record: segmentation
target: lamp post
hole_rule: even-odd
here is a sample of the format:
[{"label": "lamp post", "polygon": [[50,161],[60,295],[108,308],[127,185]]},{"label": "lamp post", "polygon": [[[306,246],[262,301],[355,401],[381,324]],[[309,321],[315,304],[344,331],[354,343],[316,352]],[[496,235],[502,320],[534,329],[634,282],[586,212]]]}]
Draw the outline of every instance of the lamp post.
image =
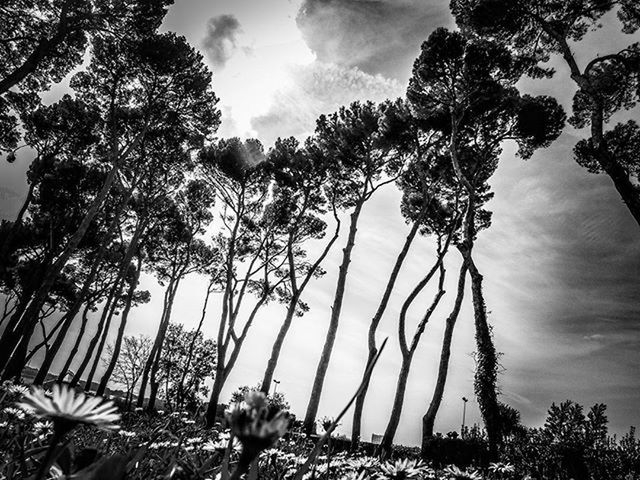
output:
[{"label": "lamp post", "polygon": [[462,423],[461,436],[462,437],[464,437],[464,433],[466,414],[466,405],[468,401],[469,400],[465,397],[462,397],[463,405]]},{"label": "lamp post", "polygon": [[273,381],[275,385],[274,388],[274,397],[277,391],[277,387],[281,382],[278,380],[274,379]]}]

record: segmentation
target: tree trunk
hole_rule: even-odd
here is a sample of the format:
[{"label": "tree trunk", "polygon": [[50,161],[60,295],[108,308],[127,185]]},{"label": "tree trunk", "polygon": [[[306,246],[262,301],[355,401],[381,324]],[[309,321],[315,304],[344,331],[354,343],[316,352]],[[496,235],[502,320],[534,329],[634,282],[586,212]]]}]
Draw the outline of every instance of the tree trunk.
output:
[{"label": "tree trunk", "polygon": [[340,267],[334,300],[331,313],[330,322],[320,360],[317,368],[311,393],[304,420],[303,427],[304,432],[308,435],[315,431],[315,422],[325,378],[337,332],[346,285],[347,274],[356,237],[358,220],[364,203],[364,199],[360,199],[351,215],[350,227],[347,242],[343,252],[343,258]]},{"label": "tree trunk", "polygon": [[398,377],[394,399],[390,417],[379,448],[380,453],[383,458],[387,458],[392,449],[393,441],[401,416],[410,368],[413,352],[408,352],[408,355],[403,355],[400,372]]},{"label": "tree trunk", "polygon": [[489,443],[490,454],[492,461],[496,461],[498,457],[498,449],[502,439],[500,413],[496,390],[497,378],[497,355],[492,337],[492,333],[487,320],[485,301],[483,297],[482,284],[483,278],[474,264],[469,252],[468,266],[471,278],[471,286],[473,299],[477,352],[474,388],[485,424]]},{"label": "tree trunk", "polygon": [[[380,455],[385,458],[390,454],[397,429],[401,416],[406,389],[408,377],[413,357],[426,326],[444,294],[444,288],[445,271],[443,263],[443,259],[448,249],[448,240],[446,245],[443,250],[439,248],[438,259],[435,266],[440,272],[438,286],[438,291],[433,300],[418,324],[410,344],[408,346],[405,332],[406,326],[405,318],[406,308],[401,312],[398,329],[400,348],[403,357],[390,418],[379,448]],[[406,300],[413,301],[415,289]],[[409,304],[405,301],[404,308]]]},{"label": "tree trunk", "polygon": [[[138,395],[137,406],[142,407],[144,403],[144,398],[148,384],[154,382],[157,371],[157,367],[162,349],[167,329],[169,325],[174,296],[180,280],[171,279],[166,289],[161,319],[153,346],[145,365],[142,376],[140,389]],[[147,406],[149,410],[153,409],[151,398]]]},{"label": "tree trunk", "polygon": [[371,321],[368,332],[368,354],[362,381],[362,388],[356,399],[352,426],[351,441],[351,450],[356,451],[360,442],[361,428],[361,422],[365,399],[368,391],[370,378],[364,378],[367,371],[367,367],[377,354],[376,335],[377,329],[387,306],[401,268],[408,253],[410,247],[418,231],[422,218],[421,214],[419,218],[414,221],[411,229],[405,240],[403,247],[398,255],[377,310]]},{"label": "tree trunk", "polygon": [[58,374],[57,383],[62,383],[73,361],[81,343],[85,332],[88,321],[88,312],[91,307],[91,303],[89,301],[83,310],[81,323],[76,340],[72,348],[69,353],[64,365]]},{"label": "tree trunk", "polygon": [[106,320],[114,310],[117,301],[116,298],[120,293],[122,286],[118,278],[116,278],[113,286],[110,290],[109,295],[106,301],[98,323],[97,329],[90,341],[82,361],[69,384],[70,386],[75,388],[79,383],[83,375],[86,368],[91,360],[94,351],[103,331]]},{"label": "tree trunk", "polygon": [[284,321],[279,330],[273,345],[271,355],[267,364],[261,385],[261,391],[267,395],[269,392],[281,350],[286,336],[290,328],[295,312],[297,301],[297,298],[294,304],[293,300],[289,304]]},{"label": "tree trunk", "polygon": [[[123,153],[114,152],[113,164],[100,190],[94,199],[77,229],[71,237],[60,254],[44,274],[42,281],[20,319],[19,336],[22,337],[29,334],[37,323],[38,314],[43,306],[56,279],[73,254],[84,237],[95,217],[107,198],[110,190],[117,176],[120,164],[141,141],[146,132],[146,127],[127,148]],[[15,345],[1,345],[2,348],[10,348],[9,355],[13,353]],[[0,369],[4,369],[7,362],[0,362]],[[17,358],[13,361],[18,363],[21,359]]]},{"label": "tree trunk", "polygon": [[88,275],[78,296],[70,310],[70,316],[64,324],[46,356],[34,380],[34,384],[41,384],[48,373],[53,362],[66,337],[68,331],[71,326],[76,315],[85,301],[91,287],[97,275],[108,248],[111,242],[121,214],[131,197],[133,192],[133,187],[132,187],[117,208],[113,218],[109,224],[99,249],[93,261]]},{"label": "tree trunk", "polygon": [[460,270],[457,288],[457,294],[452,311],[446,321],[446,325],[443,340],[437,380],[433,396],[427,412],[423,417],[422,446],[423,455],[427,447],[427,440],[433,436],[433,432],[435,419],[441,403],[447,378],[452,339],[455,325],[460,311],[464,295],[464,290],[467,271],[467,264],[463,261]]},{"label": "tree trunk", "polygon": [[124,337],[124,333],[129,313],[131,308],[135,290],[138,284],[141,268],[142,259],[139,256],[138,259],[135,276],[130,285],[126,300],[126,304],[121,317],[121,320],[111,359],[103,375],[97,390],[96,395],[103,395],[106,389],[109,380],[115,368],[119,355]]}]

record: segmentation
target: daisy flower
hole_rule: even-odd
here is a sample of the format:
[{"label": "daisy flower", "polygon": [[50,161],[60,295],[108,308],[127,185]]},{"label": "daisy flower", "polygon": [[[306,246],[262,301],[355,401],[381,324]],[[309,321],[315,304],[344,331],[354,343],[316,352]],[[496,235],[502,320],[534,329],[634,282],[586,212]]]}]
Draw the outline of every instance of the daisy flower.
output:
[{"label": "daisy flower", "polygon": [[77,394],[66,386],[54,385],[50,398],[41,388],[35,388],[30,392],[24,395],[23,400],[18,405],[25,410],[32,411],[37,417],[50,419],[54,425],[54,430],[62,434],[66,433],[79,424],[92,425],[102,429],[118,429],[119,427],[114,423],[121,419],[116,407],[112,401],[106,401],[99,397],[88,397],[82,393]]}]

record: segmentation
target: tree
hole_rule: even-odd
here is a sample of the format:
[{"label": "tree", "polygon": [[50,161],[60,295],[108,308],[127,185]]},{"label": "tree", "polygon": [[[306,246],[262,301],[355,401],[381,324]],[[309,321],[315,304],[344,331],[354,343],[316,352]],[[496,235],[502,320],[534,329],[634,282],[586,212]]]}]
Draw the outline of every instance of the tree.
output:
[{"label": "tree", "polygon": [[[217,355],[216,372],[206,415],[208,426],[214,425],[221,390],[236,362],[250,328],[260,308],[276,296],[286,277],[281,270],[286,260],[282,231],[276,227],[280,214],[269,199],[271,180],[264,163],[265,159],[261,143],[251,139],[243,142],[237,138],[227,140],[223,140],[202,150],[199,155],[199,167],[202,177],[216,190],[222,227],[215,237],[215,247],[221,255],[222,272],[216,275],[216,283],[223,294],[217,340]],[[241,327],[239,313],[246,296],[251,293],[258,297]]]},{"label": "tree", "polygon": [[640,8],[634,0],[577,0],[567,3],[548,0],[453,0],[450,5],[458,23],[462,28],[470,29],[510,46],[530,66],[529,72],[533,77],[552,76],[554,71],[540,67],[554,55],[560,55],[569,69],[570,77],[578,89],[573,100],[573,115],[568,121],[576,128],[589,127],[589,136],[578,142],[574,151],[577,162],[593,173],[607,173],[634,219],[640,226],[640,158],[635,146],[640,140],[640,129],[635,121],[616,124],[612,130],[605,129],[613,114],[635,106],[640,96],[640,43],[635,43],[618,52],[599,55],[582,65],[570,45],[581,41],[589,30],[601,27],[600,19],[615,8],[624,33],[634,33],[640,26]]},{"label": "tree", "polygon": [[[418,222],[420,226],[420,233],[424,235],[434,235],[436,239],[436,257],[435,261],[424,277],[416,284],[404,301],[400,311],[398,325],[398,337],[402,360],[390,417],[380,445],[380,451],[385,456],[390,453],[401,416],[405,393],[413,357],[427,325],[444,294],[445,267],[444,260],[452,240],[456,239],[456,234],[460,224],[459,195],[456,188],[448,188],[445,178],[429,178],[425,171],[432,162],[431,168],[442,175],[446,175],[447,170],[441,168],[446,157],[434,155],[430,162],[413,162],[403,174],[400,182],[404,192],[402,206],[402,213],[410,219]],[[407,318],[410,308],[421,293],[435,276],[437,272],[437,290],[433,298],[421,317],[410,340],[407,337]]]},{"label": "tree", "polygon": [[[125,387],[125,404],[127,408],[131,407],[136,386],[142,374],[144,363],[144,359],[148,357],[153,342],[149,337],[141,335],[136,336],[128,336],[124,337],[121,350],[117,356],[117,361],[110,379],[112,383]],[[107,356],[102,359],[106,369],[109,367],[110,359],[113,355],[114,350],[114,346],[110,344],[106,347]]]},{"label": "tree", "polygon": [[99,112],[101,120],[100,141],[95,148],[97,153],[90,161],[103,167],[106,172],[103,182],[96,190],[79,225],[41,277],[40,284],[31,297],[29,304],[21,315],[14,314],[0,341],[5,348],[0,355],[0,366],[5,368],[8,358],[16,351],[10,371],[22,369],[23,345],[28,342],[36,323],[35,319],[57,277],[74,253],[106,200],[112,187],[135,152],[139,154],[146,138],[170,135],[177,142],[191,148],[201,146],[206,138],[216,129],[219,121],[219,112],[214,108],[217,100],[210,88],[210,72],[206,69],[201,56],[182,39],[172,34],[151,34],[143,38],[130,38],[120,41],[104,40],[96,41],[91,62],[87,70],[76,74],[71,83],[77,98],[89,104]]},{"label": "tree", "polygon": [[174,300],[181,282],[185,277],[193,273],[207,271],[213,261],[217,258],[213,251],[199,237],[204,234],[213,217],[210,211],[214,199],[212,191],[206,183],[201,181],[190,181],[179,190],[180,184],[176,182],[172,183],[177,192],[173,207],[165,218],[154,238],[153,244],[147,248],[149,255],[149,266],[153,268],[161,285],[166,286],[161,317],[152,353],[147,360],[141,384],[138,402],[141,407],[148,381],[150,385],[150,398],[148,404],[149,409],[153,408],[159,385],[155,378],[159,368],[165,334],[170,323]]},{"label": "tree", "polygon": [[308,434],[315,430],[316,417],[326,374],[337,333],[346,286],[346,282],[353,249],[355,245],[358,222],[365,203],[383,186],[394,181],[399,169],[399,162],[397,156],[393,154],[393,145],[388,142],[381,131],[380,121],[389,104],[376,105],[371,102],[363,103],[356,102],[347,107],[342,107],[339,111],[328,116],[323,115],[318,119],[313,140],[317,154],[322,156],[328,164],[329,176],[326,185],[328,198],[332,199],[335,209],[350,210],[350,219],[349,230],[340,266],[327,334],[314,379],[311,393],[304,420],[304,430]]},{"label": "tree", "polygon": [[333,234],[314,261],[309,261],[302,245],[309,241],[325,238],[327,223],[319,216],[327,213],[328,201],[322,187],[327,177],[326,165],[323,159],[313,155],[313,148],[300,148],[298,140],[291,138],[277,140],[267,159],[269,169],[274,177],[273,207],[278,212],[276,225],[286,240],[286,262],[283,270],[285,282],[281,286],[280,298],[287,306],[285,317],[274,342],[261,385],[261,391],[268,395],[284,342],[293,320],[294,316],[301,316],[309,309],[301,298],[310,281],[323,275],[321,264],[338,238],[341,222],[333,209],[336,226]]},{"label": "tree", "polygon": [[[195,411],[201,406],[203,395],[205,399],[209,388],[204,385],[205,380],[211,377],[215,370],[216,352],[216,343],[211,339],[204,339],[202,333],[196,330],[186,331],[182,324],[171,323],[167,329],[163,347],[163,354],[161,358],[157,381],[160,385],[160,392],[168,407],[173,410],[184,409]],[[193,361],[187,363],[190,354]]]},{"label": "tree", "polygon": [[437,30],[423,43],[421,54],[415,63],[407,94],[411,107],[427,126],[439,132],[447,142],[447,150],[456,179],[465,194],[465,210],[460,231],[460,239],[457,246],[470,273],[477,347],[474,386],[487,431],[492,456],[496,457],[501,438],[499,410],[496,387],[497,379],[497,356],[487,315],[482,285],[483,278],[474,262],[472,253],[477,232],[489,225],[490,216],[478,209],[490,196],[487,181],[496,169],[503,142],[510,140],[517,141],[519,157],[529,158],[537,148],[547,146],[559,135],[565,119],[563,111],[553,99],[544,96],[534,97],[519,94],[514,85],[530,65],[512,55],[506,46],[458,32],[450,32],[442,28]]},{"label": "tree", "polygon": [[6,0],[0,8],[0,43],[5,61],[0,67],[0,144],[0,151],[15,148],[19,138],[17,117],[11,112],[33,108],[39,101],[37,94],[49,89],[52,83],[59,82],[76,67],[81,64],[87,46],[92,39],[112,35],[128,35],[149,33],[158,28],[168,6],[174,2],[170,0],[128,0],[117,2],[92,2],[88,0],[37,0],[33,1],[19,0]]},{"label": "tree", "polygon": [[400,99],[389,105],[382,120],[382,133],[394,147],[397,155],[403,155],[409,158],[411,163],[407,171],[402,174],[398,180],[405,193],[401,207],[406,220],[412,226],[397,257],[375,313],[370,322],[367,339],[368,354],[362,381],[362,388],[356,398],[352,425],[351,442],[352,451],[357,450],[360,439],[362,413],[370,381],[366,376],[368,366],[378,353],[376,338],[377,329],[387,307],[404,261],[419,231],[424,228],[423,222],[429,212],[433,213],[432,203],[434,196],[434,188],[440,181],[431,160],[430,150],[435,147],[433,135],[419,128],[419,120],[412,115],[406,102]]}]

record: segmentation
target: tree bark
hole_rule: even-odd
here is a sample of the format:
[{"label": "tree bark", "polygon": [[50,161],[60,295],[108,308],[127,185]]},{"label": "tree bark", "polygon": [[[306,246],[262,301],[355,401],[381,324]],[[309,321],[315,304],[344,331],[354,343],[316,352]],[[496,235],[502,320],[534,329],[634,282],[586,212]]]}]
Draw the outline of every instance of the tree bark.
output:
[{"label": "tree bark", "polygon": [[435,419],[441,403],[447,378],[451,347],[454,329],[461,307],[464,296],[464,290],[467,271],[467,265],[463,260],[458,278],[457,293],[453,308],[446,322],[438,373],[434,393],[428,409],[422,420],[423,424],[422,439],[422,453],[426,451],[428,439],[432,437],[434,427]]},{"label": "tree bark", "polygon": [[312,389],[303,424],[303,431],[308,435],[315,431],[315,422],[325,378],[337,332],[346,285],[349,265],[351,261],[351,257],[355,242],[359,217],[365,200],[362,198],[357,203],[351,215],[350,227],[347,242],[343,252],[343,258],[340,267],[334,300],[332,308],[329,326],[326,336],[325,342],[316,372]]}]

